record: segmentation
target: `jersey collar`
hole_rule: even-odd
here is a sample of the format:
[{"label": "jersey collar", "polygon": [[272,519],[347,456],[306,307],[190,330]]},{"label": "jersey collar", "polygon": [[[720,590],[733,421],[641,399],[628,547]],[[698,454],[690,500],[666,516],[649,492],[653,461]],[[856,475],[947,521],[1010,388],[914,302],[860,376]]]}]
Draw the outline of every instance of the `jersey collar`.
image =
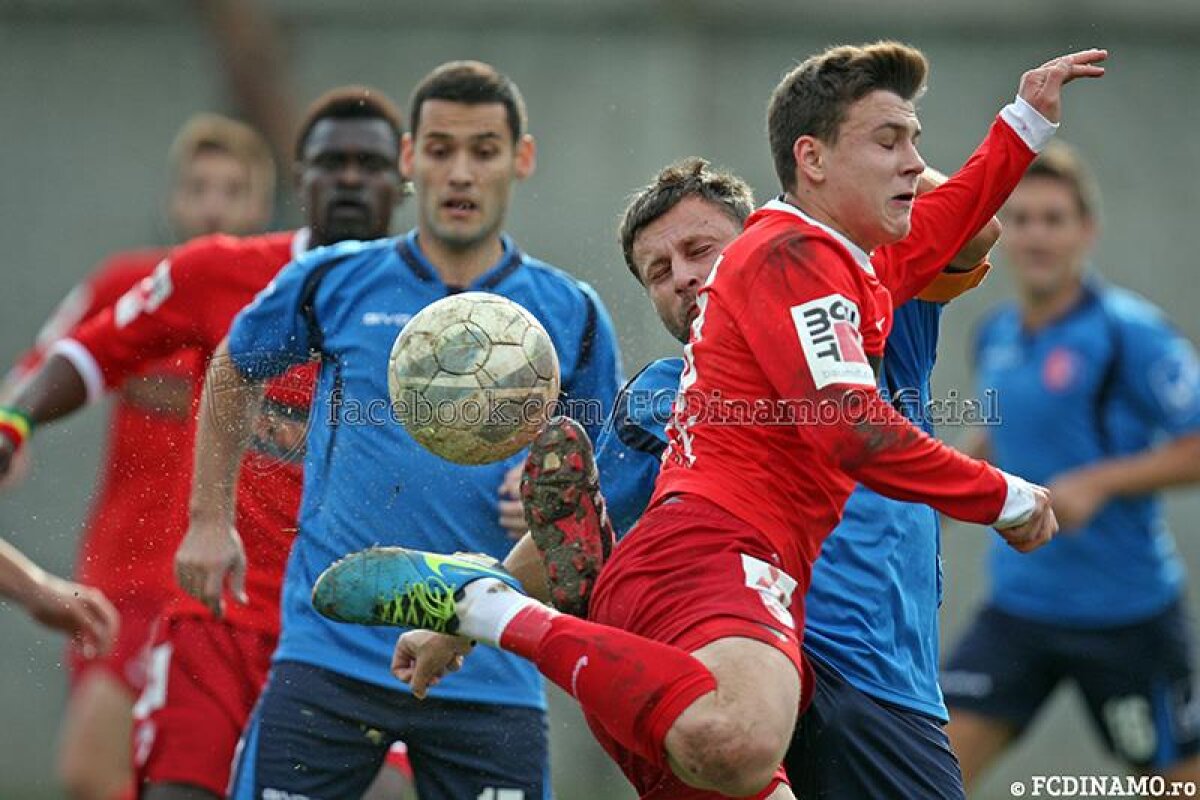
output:
[{"label": "jersey collar", "polygon": [[[501,257],[495,265],[478,277],[468,287],[446,287],[448,293],[467,290],[491,291],[524,263],[524,255],[507,234],[501,234],[502,252]],[[414,229],[398,240],[397,251],[403,263],[421,280],[428,283],[442,283],[435,268],[428,260],[419,245],[417,229]]]},{"label": "jersey collar", "polygon": [[763,210],[785,212],[800,218],[807,223],[824,231],[845,247],[854,259],[864,271],[873,276],[875,272],[868,253],[854,243],[840,232],[806,214],[799,208],[787,202],[781,196],[768,202],[763,206]]},{"label": "jersey collar", "polygon": [[308,250],[311,242],[311,229],[307,226],[296,230],[291,241],[290,253],[292,260],[296,260]]},{"label": "jersey collar", "polygon": [[1025,325],[1023,312],[1018,311],[1021,329],[1028,333],[1036,333],[1056,326],[1092,308],[1101,302],[1105,285],[1103,279],[1092,273],[1089,268],[1082,278],[1080,294],[1073,303],[1056,316],[1048,320],[1040,327],[1031,331]]}]

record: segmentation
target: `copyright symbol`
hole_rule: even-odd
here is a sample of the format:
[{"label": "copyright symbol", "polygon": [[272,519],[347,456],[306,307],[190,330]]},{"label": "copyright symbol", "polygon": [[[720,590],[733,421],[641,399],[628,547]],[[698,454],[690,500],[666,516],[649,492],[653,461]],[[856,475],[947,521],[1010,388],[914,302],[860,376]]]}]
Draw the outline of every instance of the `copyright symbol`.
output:
[{"label": "copyright symbol", "polygon": [[1024,796],[1026,792],[1026,788],[1023,782],[1019,781],[1014,781],[1010,786],[1010,794],[1015,797],[1020,797]]}]

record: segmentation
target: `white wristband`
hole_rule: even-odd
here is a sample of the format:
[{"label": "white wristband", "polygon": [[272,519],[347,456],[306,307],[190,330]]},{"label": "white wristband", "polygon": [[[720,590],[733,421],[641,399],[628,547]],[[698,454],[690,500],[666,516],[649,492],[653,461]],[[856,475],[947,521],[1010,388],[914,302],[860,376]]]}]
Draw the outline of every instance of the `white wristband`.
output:
[{"label": "white wristband", "polygon": [[1007,494],[999,516],[993,524],[994,528],[1001,529],[1014,527],[1027,523],[1032,516],[1036,508],[1036,498],[1033,485],[1021,478],[1001,471],[1007,483]]},{"label": "white wristband", "polygon": [[1051,122],[1020,96],[1000,111],[1000,116],[1018,135],[1034,153],[1040,153],[1059,128],[1059,124]]}]

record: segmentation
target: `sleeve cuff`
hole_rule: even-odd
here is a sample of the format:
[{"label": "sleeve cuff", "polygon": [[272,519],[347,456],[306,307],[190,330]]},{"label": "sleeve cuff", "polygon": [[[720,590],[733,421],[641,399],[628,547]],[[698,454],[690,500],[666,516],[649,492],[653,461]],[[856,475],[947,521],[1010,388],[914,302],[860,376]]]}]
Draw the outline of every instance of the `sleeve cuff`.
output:
[{"label": "sleeve cuff", "polygon": [[55,342],[48,350],[47,358],[54,355],[60,355],[70,362],[79,374],[85,385],[89,404],[97,402],[105,396],[106,388],[102,372],[97,362],[89,350],[76,340],[68,338]]},{"label": "sleeve cuff", "polygon": [[1004,529],[1018,526],[1024,524],[1031,518],[1036,507],[1036,499],[1033,489],[1033,485],[1021,478],[1001,471],[1007,485],[1007,491],[1005,501],[999,516],[993,524],[996,529]]},{"label": "sleeve cuff", "polygon": [[969,270],[956,272],[944,271],[940,274],[918,295],[918,299],[929,302],[946,303],[979,286],[990,272],[991,266],[986,259]]},{"label": "sleeve cuff", "polygon": [[1017,134],[1034,153],[1040,153],[1059,128],[1059,124],[1051,122],[1022,98],[1018,96],[1015,100],[1000,111],[1000,116]]}]

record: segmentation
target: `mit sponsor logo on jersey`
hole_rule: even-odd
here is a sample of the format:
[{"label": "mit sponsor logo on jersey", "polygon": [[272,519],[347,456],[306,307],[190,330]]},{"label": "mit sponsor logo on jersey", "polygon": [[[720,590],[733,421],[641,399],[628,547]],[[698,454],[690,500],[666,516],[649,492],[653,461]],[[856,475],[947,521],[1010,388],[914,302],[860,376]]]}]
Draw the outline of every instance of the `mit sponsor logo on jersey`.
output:
[{"label": "mit sponsor logo on jersey", "polygon": [[863,348],[859,327],[860,315],[857,304],[840,294],[833,294],[792,307],[790,311],[805,357],[817,389],[833,384],[875,386],[875,376]]}]

